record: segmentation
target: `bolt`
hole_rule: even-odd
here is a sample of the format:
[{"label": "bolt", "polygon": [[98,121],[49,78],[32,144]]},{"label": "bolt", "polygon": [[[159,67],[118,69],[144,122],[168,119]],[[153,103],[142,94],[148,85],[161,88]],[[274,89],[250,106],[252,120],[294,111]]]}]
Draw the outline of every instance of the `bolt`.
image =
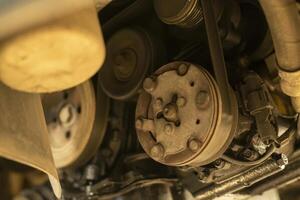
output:
[{"label": "bolt", "polygon": [[225,166],[225,162],[223,160],[219,159],[215,161],[214,164],[214,165],[217,169],[221,169]]},{"label": "bolt", "polygon": [[172,125],[170,124],[166,124],[164,127],[164,133],[168,135],[171,135],[173,133],[174,129]]},{"label": "bolt", "polygon": [[155,108],[160,110],[161,109],[162,109],[163,104],[163,100],[161,98],[157,98],[154,103],[154,106]]},{"label": "bolt", "polygon": [[175,119],[177,116],[177,110],[176,106],[172,104],[167,104],[169,105],[166,105],[163,111],[164,116],[168,119]]},{"label": "bolt", "polygon": [[190,140],[188,144],[188,148],[192,151],[197,151],[200,147],[201,144],[199,140],[197,139],[194,139]]},{"label": "bolt", "polygon": [[156,159],[161,158],[164,156],[164,149],[162,145],[161,144],[157,144],[155,145],[151,148],[150,153],[153,158],[158,158]]},{"label": "bolt", "polygon": [[154,79],[148,77],[148,78],[145,79],[143,83],[143,86],[144,90],[148,92],[149,93],[153,92],[155,89],[157,84],[156,83]]},{"label": "bolt", "polygon": [[183,107],[186,103],[186,99],[183,97],[178,97],[176,101],[176,105],[179,107]]},{"label": "bolt", "polygon": [[135,123],[135,124],[136,129],[140,129],[139,130],[143,128],[143,120],[141,119],[137,119]]},{"label": "bolt", "polygon": [[61,123],[65,126],[71,126],[74,122],[76,118],[76,111],[75,107],[71,104],[67,104],[63,106],[60,110],[59,115],[59,119]]},{"label": "bolt", "polygon": [[208,105],[209,101],[209,95],[207,91],[202,90],[197,94],[196,99],[196,104],[198,108],[202,109],[206,107]]},{"label": "bolt", "polygon": [[183,63],[184,64],[180,64],[177,69],[177,71],[178,75],[182,76],[186,74],[187,73],[189,68],[187,64]]},{"label": "bolt", "polygon": [[254,154],[251,150],[247,149],[241,154],[248,160],[252,160],[255,159],[255,155]]}]

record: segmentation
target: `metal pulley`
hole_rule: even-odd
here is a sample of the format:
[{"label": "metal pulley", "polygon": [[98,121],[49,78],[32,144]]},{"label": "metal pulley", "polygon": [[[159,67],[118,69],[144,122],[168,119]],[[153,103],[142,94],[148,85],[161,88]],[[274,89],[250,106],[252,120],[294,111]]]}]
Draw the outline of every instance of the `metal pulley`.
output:
[{"label": "metal pulley", "polygon": [[[226,150],[234,135],[236,127],[236,120],[232,120],[230,116],[224,118],[221,97],[218,86],[213,78],[204,68],[185,62],[174,62],[166,65],[157,70],[154,75],[144,80],[143,85],[144,90],[139,97],[136,110],[136,124],[137,134],[140,142],[147,154],[155,160],[164,164],[173,166],[192,165],[202,165],[207,164],[217,159]],[[237,110],[235,96],[231,92],[231,105],[233,110]],[[234,114],[234,118],[238,117]]]},{"label": "metal pulley", "polygon": [[[58,168],[73,167],[80,166],[90,159],[95,153],[99,146],[104,136],[106,126],[108,110],[108,99],[101,90],[98,90],[97,97],[97,106],[96,103],[96,99],[94,89],[91,81],[88,81],[72,89],[50,94],[43,95],[42,100],[44,108],[51,146],[55,163]],[[96,112],[96,106],[99,107]]]},{"label": "metal pulley", "polygon": [[106,49],[107,47],[107,56],[103,67],[99,74],[100,79],[99,79],[101,86],[106,94],[113,99],[122,100],[127,100],[136,95],[142,84],[143,79],[145,78],[146,74],[152,71],[154,67],[161,65],[166,53],[162,42],[160,42],[160,38],[153,34],[148,30],[138,27],[131,27],[129,28],[121,29],[112,35],[107,42]]}]

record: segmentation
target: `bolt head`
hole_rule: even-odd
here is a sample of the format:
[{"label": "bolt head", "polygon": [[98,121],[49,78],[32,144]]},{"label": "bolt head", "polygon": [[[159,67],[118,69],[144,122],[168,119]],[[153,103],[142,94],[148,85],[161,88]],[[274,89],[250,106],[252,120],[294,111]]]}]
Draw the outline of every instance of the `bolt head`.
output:
[{"label": "bolt head", "polygon": [[158,159],[163,157],[164,155],[164,149],[162,145],[161,144],[157,144],[155,145],[151,148],[150,153],[152,157]]},{"label": "bolt head", "polygon": [[65,105],[60,109],[59,114],[59,119],[61,123],[61,124],[67,127],[71,126],[75,121],[77,113],[75,107],[71,104],[67,104]]},{"label": "bolt head", "polygon": [[187,73],[189,68],[187,64],[183,63],[179,65],[177,69],[177,74],[181,76],[183,76]]},{"label": "bolt head", "polygon": [[192,151],[196,151],[200,148],[201,144],[199,140],[197,139],[193,139],[189,141],[188,144],[188,148]]},{"label": "bolt head", "polygon": [[183,107],[186,103],[186,99],[183,97],[178,97],[176,101],[176,105],[179,107]]},{"label": "bolt head", "polygon": [[174,129],[172,125],[170,124],[166,124],[164,127],[164,133],[168,135],[171,135],[174,131]]},{"label": "bolt head", "polygon": [[154,91],[156,87],[156,83],[154,79],[148,77],[148,78],[145,79],[143,83],[143,87],[145,91],[148,91],[146,92],[150,93]]},{"label": "bolt head", "polygon": [[165,106],[163,110],[163,115],[168,119],[175,119],[177,116],[177,109],[176,105],[170,104],[169,104]]},{"label": "bolt head", "polygon": [[203,90],[199,91],[196,97],[196,104],[199,109],[201,109],[206,108],[209,102],[209,93],[206,91]]},{"label": "bolt head", "polygon": [[136,130],[137,129],[142,129],[143,125],[143,123],[142,119],[137,119],[135,123]]},{"label": "bolt head", "polygon": [[248,159],[252,157],[252,155],[253,155],[251,150],[246,149],[243,153],[243,156]]},{"label": "bolt head", "polygon": [[225,166],[225,162],[223,160],[219,159],[214,162],[214,166],[218,169],[220,169],[224,167]]}]

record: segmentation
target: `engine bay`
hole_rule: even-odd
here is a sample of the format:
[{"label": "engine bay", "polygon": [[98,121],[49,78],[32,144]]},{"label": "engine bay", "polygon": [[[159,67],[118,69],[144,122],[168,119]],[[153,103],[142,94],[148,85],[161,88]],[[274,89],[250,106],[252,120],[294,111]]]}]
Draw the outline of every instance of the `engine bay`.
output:
[{"label": "engine bay", "polygon": [[[229,194],[242,195],[241,199],[257,195],[271,189],[276,189],[298,181],[300,174],[298,114],[300,110],[300,16],[299,1],[285,0],[113,0],[98,13],[104,39],[106,52],[103,65],[91,78],[74,87],[40,94],[50,145],[62,190],[62,200],[105,199],[186,199],[209,200]],[[38,185],[23,188],[14,199],[19,200],[41,200],[56,199],[48,181]],[[5,169],[10,168],[11,164],[6,160],[0,161]],[[9,120],[3,116],[0,120]],[[7,88],[1,83],[0,88]]]}]

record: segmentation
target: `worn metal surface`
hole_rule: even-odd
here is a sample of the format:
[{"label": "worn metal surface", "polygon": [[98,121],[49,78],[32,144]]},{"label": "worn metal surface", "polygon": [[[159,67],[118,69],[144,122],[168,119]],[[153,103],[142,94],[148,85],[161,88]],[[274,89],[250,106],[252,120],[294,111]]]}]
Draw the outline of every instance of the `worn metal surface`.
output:
[{"label": "worn metal surface", "polygon": [[245,191],[245,192],[253,195],[258,194],[260,194],[270,189],[279,188],[292,183],[300,180],[300,161],[298,160],[293,161],[293,162],[286,166],[286,168],[282,171],[271,177],[267,178],[256,184],[252,187],[246,190]]},{"label": "worn metal surface", "polygon": [[[91,81],[88,81],[72,89],[61,92],[44,95],[43,96],[42,100],[46,117],[47,125],[50,137],[50,141],[54,157],[55,163],[58,168],[71,167],[77,166],[82,164],[94,155],[102,140],[105,130],[105,123],[107,122],[108,104],[107,98],[100,89],[98,93],[98,114],[101,119],[95,119],[96,111],[96,99],[94,89]],[[93,129],[94,124],[100,128],[94,131]]]},{"label": "worn metal surface", "polygon": [[[167,165],[175,165],[179,166],[189,164],[206,164],[216,159],[224,152],[231,140],[234,133],[235,124],[232,124],[230,119],[222,117],[222,103],[218,87],[209,73],[201,67],[185,62],[174,62],[164,66],[156,71],[153,77],[146,78],[143,84],[144,89],[139,98],[136,110],[136,127],[139,140],[147,154],[157,161]],[[234,97],[230,102],[235,103]]]},{"label": "worn metal surface", "polygon": [[228,193],[232,193],[240,190],[246,187],[248,187],[259,181],[272,175],[284,169],[284,168],[287,163],[288,162],[284,159],[278,158],[280,159],[274,160],[268,160],[262,164],[258,166],[254,167],[247,171],[242,173],[235,177],[229,180],[224,182],[221,184],[214,184],[211,186],[200,191],[195,194],[195,198],[198,200],[210,200]]},{"label": "worn metal surface", "polygon": [[47,174],[57,197],[61,197],[61,189],[56,169],[51,152],[47,129],[41,102],[39,95],[17,92],[0,83],[0,113],[1,111],[0,120],[0,156],[24,164],[42,171]]}]

